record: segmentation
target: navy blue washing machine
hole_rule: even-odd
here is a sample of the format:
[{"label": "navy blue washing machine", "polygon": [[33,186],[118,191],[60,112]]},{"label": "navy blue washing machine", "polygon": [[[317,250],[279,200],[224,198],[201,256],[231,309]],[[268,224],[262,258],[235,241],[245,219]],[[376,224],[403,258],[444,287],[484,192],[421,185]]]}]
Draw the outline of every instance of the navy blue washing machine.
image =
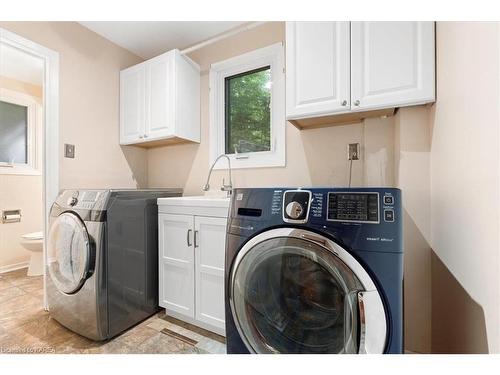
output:
[{"label": "navy blue washing machine", "polygon": [[227,233],[225,273],[225,296],[226,340],[228,353],[403,353],[403,252],[401,191],[393,188],[253,188],[233,190]]}]

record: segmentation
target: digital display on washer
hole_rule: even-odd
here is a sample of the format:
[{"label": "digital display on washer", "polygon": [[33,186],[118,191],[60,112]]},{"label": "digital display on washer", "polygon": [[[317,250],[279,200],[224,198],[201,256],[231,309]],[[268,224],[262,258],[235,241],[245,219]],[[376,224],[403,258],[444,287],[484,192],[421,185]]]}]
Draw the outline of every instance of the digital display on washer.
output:
[{"label": "digital display on washer", "polygon": [[379,222],[379,212],[378,193],[336,193],[330,192],[328,195],[328,220],[348,221]]}]

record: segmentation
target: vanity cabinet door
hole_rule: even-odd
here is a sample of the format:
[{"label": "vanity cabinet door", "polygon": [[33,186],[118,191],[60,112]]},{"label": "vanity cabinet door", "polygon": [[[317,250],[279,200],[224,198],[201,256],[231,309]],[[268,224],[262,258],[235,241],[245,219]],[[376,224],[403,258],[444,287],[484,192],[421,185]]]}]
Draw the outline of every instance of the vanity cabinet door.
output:
[{"label": "vanity cabinet door", "polygon": [[194,302],[194,292],[195,288],[194,281],[194,219],[192,215],[163,214],[159,214],[159,304],[166,309],[182,316],[193,318],[195,317]]},{"label": "vanity cabinet door", "polygon": [[196,310],[196,319],[201,322],[208,324],[216,328],[217,332],[224,335],[225,325],[224,279],[225,246],[227,218],[221,218],[213,217],[195,216],[195,233],[194,242],[195,250]]}]

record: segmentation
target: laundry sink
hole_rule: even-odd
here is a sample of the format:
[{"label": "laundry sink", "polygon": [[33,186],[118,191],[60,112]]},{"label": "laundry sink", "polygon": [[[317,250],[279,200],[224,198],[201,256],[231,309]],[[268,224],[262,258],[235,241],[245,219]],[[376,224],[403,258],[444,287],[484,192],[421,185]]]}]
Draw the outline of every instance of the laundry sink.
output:
[{"label": "laundry sink", "polygon": [[209,216],[227,217],[229,212],[230,198],[226,196],[207,194],[209,195],[175,197],[167,198],[159,198],[157,202],[158,204],[158,213],[162,213]]},{"label": "laundry sink", "polygon": [[224,197],[209,195],[203,195],[201,196],[187,196],[179,197],[159,198],[157,202],[159,206],[164,205],[184,206],[188,206],[219,207],[229,207],[230,197]]}]

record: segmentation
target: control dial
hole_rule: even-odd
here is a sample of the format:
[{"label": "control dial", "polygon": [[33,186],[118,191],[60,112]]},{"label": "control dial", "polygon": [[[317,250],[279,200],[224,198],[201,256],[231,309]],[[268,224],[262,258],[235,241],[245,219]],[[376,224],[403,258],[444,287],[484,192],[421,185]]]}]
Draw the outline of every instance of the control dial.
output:
[{"label": "control dial", "polygon": [[299,218],[302,214],[304,210],[302,205],[295,201],[291,201],[293,202],[288,203],[285,209],[285,211],[288,217],[294,220]]},{"label": "control dial", "polygon": [[67,202],[68,205],[71,206],[75,206],[77,204],[78,200],[76,197],[70,197]]}]

